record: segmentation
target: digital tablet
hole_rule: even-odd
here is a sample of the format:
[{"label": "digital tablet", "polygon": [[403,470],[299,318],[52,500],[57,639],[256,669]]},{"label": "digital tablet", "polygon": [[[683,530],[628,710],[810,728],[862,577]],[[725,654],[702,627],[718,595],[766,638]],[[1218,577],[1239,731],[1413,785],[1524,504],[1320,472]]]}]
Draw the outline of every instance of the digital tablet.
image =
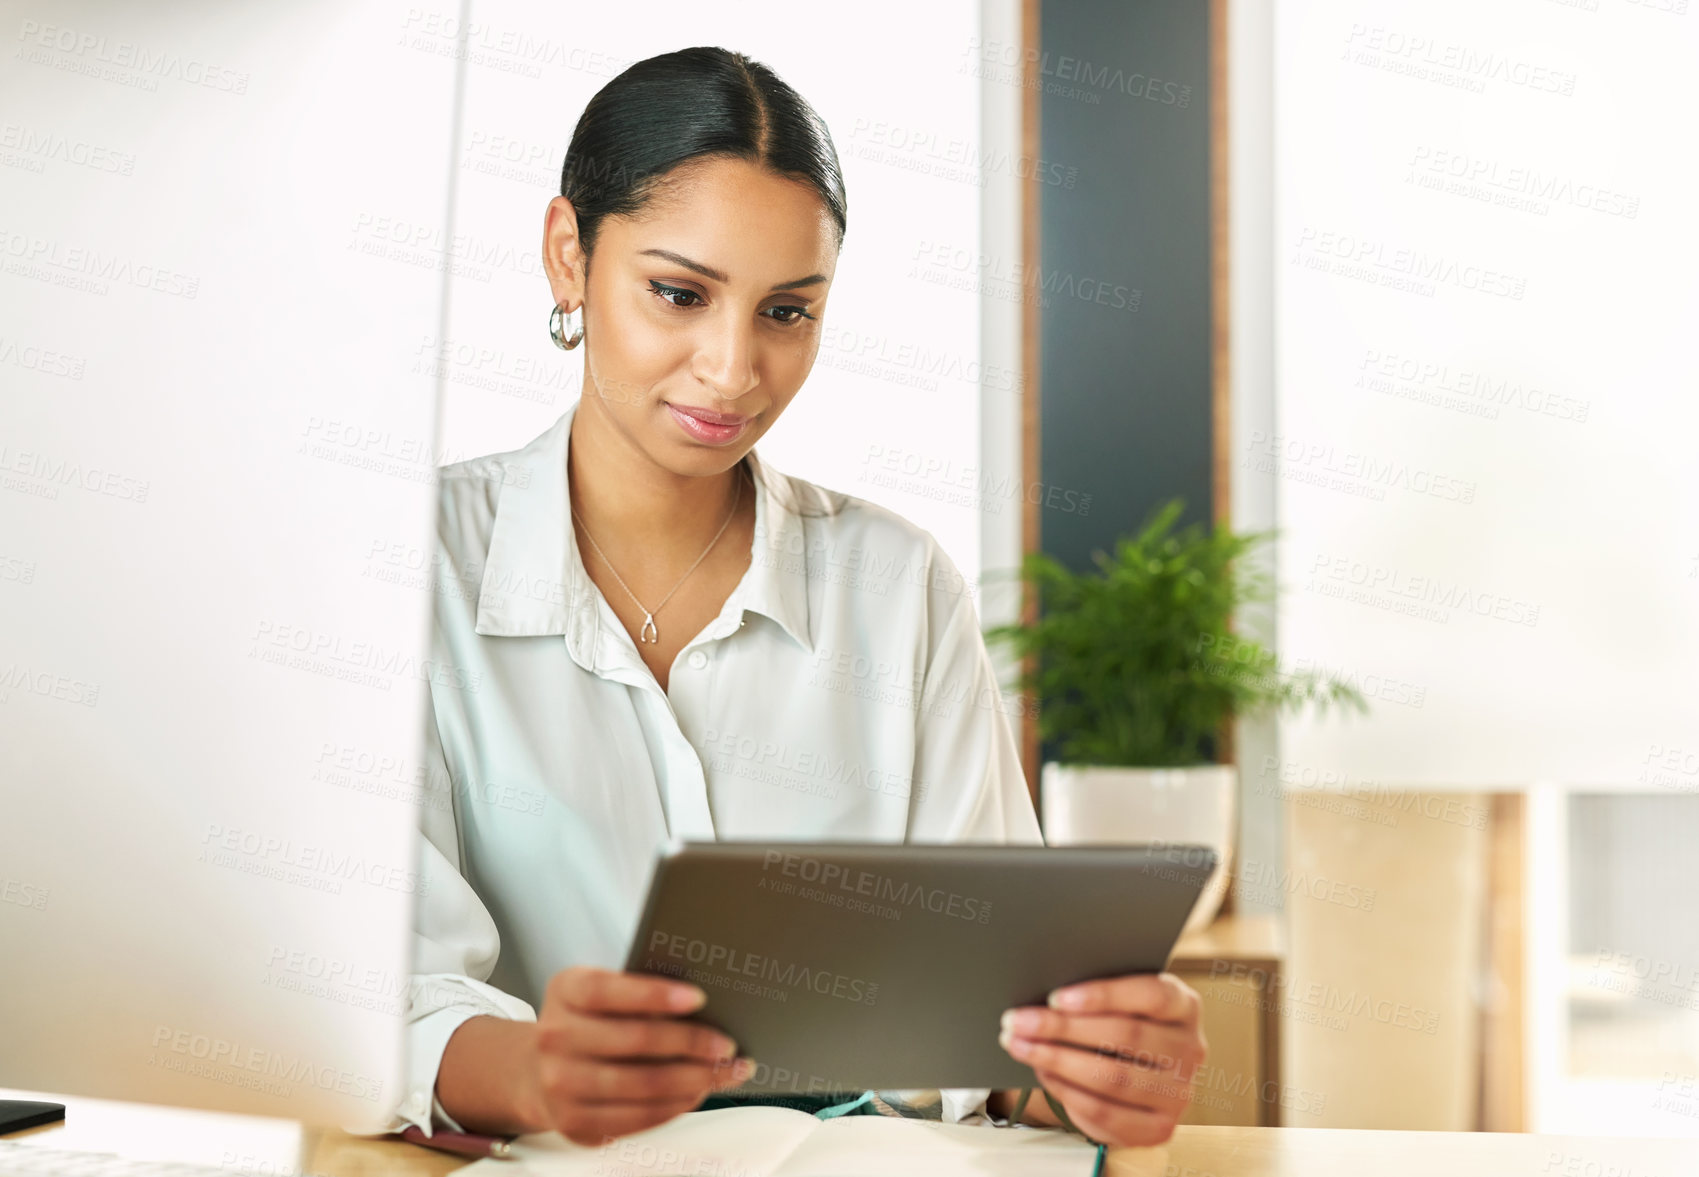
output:
[{"label": "digital tablet", "polygon": [[1037,1078],[997,1043],[1004,1009],[1045,1002],[1051,988],[1091,979],[1162,971],[1217,858],[1207,846],[1077,846],[726,842],[674,842],[658,858],[625,970],[688,980],[708,993],[707,1005],[690,1017],[728,1033],[758,1069],[736,1093],[813,1093],[875,1089],[1033,1086]]}]

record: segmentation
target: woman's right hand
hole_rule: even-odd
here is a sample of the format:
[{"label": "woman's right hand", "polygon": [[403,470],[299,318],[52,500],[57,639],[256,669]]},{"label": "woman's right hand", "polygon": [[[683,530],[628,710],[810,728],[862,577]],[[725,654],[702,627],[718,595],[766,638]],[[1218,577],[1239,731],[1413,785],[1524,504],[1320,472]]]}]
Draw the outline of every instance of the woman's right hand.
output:
[{"label": "woman's right hand", "polygon": [[556,1130],[580,1145],[600,1145],[610,1138],[642,1131],[697,1107],[710,1093],[745,1083],[755,1067],[749,1059],[736,1059],[736,1044],[722,1032],[681,1018],[706,1003],[704,991],[686,982],[577,965],[552,976],[531,1035],[522,1093],[524,1118],[542,1130]]}]

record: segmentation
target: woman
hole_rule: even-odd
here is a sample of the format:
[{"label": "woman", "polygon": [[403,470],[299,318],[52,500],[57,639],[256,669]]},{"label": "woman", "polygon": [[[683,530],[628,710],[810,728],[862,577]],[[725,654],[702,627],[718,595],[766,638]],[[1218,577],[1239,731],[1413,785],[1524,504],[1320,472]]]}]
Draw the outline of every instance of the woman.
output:
[{"label": "woman", "polygon": [[[401,1117],[422,1127],[508,1133],[554,1129],[583,1144],[642,1131],[748,1080],[751,1066],[721,1034],[682,1019],[705,999],[693,984],[619,972],[656,849],[668,838],[1041,842],[974,608],[957,569],[929,534],[881,507],[779,474],[752,452],[802,386],[814,360],[847,215],[834,145],[816,112],[764,66],[719,48],[692,48],[638,62],[606,85],[584,109],[545,220],[543,248],[557,345],[584,350],[583,394],[552,428],[524,448],[443,468],[435,655],[455,673],[433,676],[429,767],[453,801],[421,808],[425,835],[409,1023],[411,1066]],[[1016,1010],[999,1041],[1033,1068],[1079,1129],[1102,1141],[1148,1145],[1168,1138],[1204,1052],[1194,993],[1174,978],[1141,976],[1075,986],[1083,1005]],[[1011,1091],[876,1092],[876,1110],[1000,1124],[1012,1109]],[[1056,1124],[1045,1100],[1033,1099],[1022,1122]]]}]

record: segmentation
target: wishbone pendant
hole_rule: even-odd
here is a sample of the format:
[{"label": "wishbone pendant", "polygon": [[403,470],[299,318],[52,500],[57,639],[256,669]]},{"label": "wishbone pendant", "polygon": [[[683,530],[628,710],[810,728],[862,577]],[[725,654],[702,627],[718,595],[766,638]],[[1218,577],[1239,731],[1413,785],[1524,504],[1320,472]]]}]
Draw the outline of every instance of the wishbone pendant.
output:
[{"label": "wishbone pendant", "polygon": [[646,613],[644,623],[640,631],[639,640],[643,642],[652,643],[658,642],[658,631],[651,614]]}]

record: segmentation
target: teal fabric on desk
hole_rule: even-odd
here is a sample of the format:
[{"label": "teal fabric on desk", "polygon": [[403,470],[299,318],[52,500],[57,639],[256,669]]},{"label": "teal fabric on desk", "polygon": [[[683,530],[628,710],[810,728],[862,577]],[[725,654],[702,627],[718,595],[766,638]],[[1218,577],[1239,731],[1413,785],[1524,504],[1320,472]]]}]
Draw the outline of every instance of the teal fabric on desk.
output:
[{"label": "teal fabric on desk", "polygon": [[873,1093],[870,1089],[859,1093],[843,1092],[826,1093],[815,1095],[755,1094],[739,1096],[711,1095],[695,1110],[706,1111],[745,1106],[769,1106],[784,1107],[807,1112],[821,1119],[835,1118],[844,1115],[876,1115],[880,1114],[871,1101]]}]

